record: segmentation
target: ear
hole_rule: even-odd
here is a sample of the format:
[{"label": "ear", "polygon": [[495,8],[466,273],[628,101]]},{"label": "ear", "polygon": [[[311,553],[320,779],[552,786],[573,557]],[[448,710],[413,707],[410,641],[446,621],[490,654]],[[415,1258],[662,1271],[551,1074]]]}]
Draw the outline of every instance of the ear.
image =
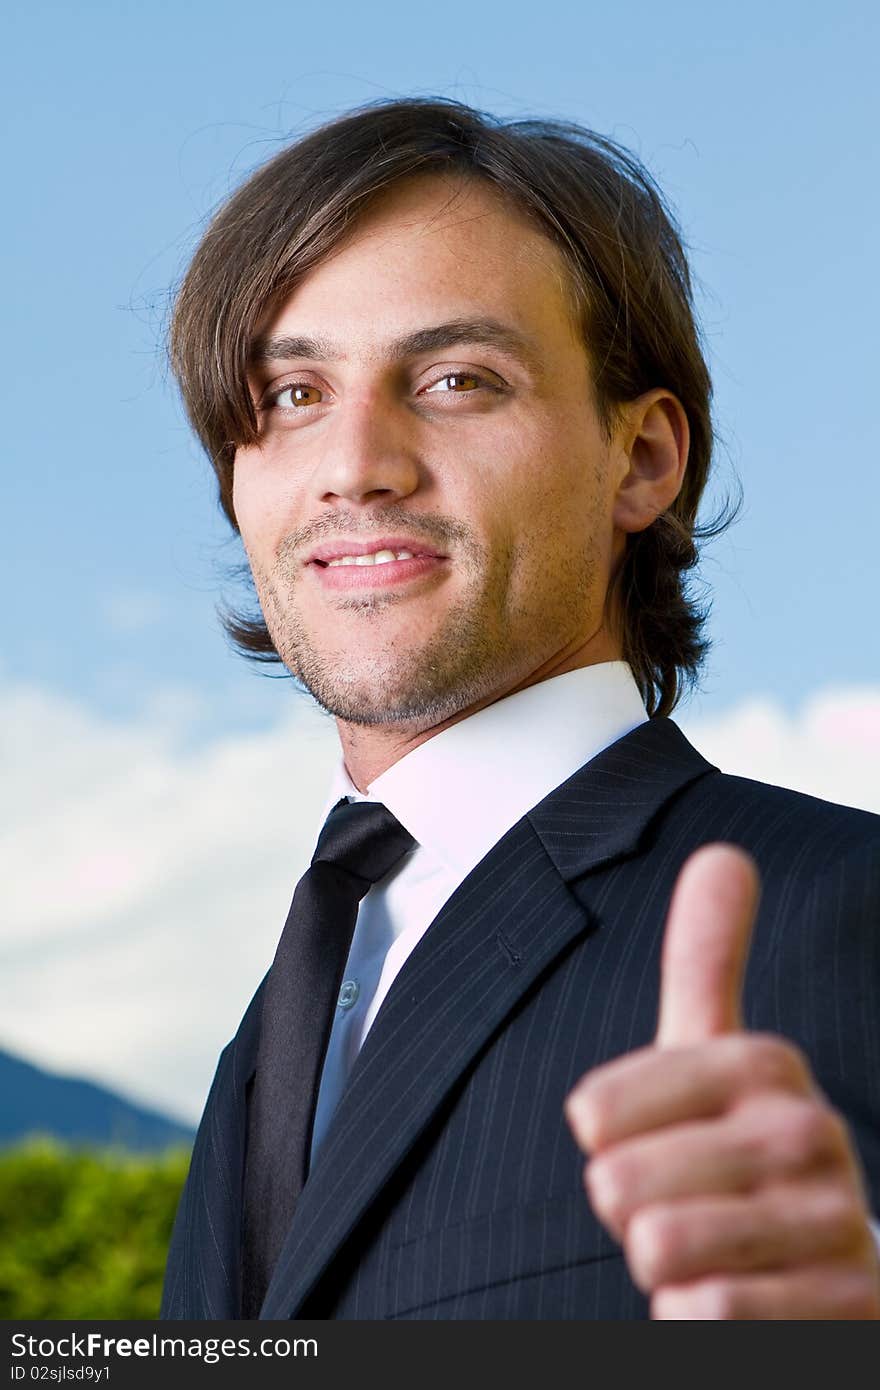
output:
[{"label": "ear", "polygon": [[645,529],[672,504],[681,489],[689,450],[689,427],[684,407],[675,395],[659,387],[623,406],[624,418],[618,436],[621,442],[621,477],[615,497],[613,512],[614,525],[622,532],[638,532]]}]

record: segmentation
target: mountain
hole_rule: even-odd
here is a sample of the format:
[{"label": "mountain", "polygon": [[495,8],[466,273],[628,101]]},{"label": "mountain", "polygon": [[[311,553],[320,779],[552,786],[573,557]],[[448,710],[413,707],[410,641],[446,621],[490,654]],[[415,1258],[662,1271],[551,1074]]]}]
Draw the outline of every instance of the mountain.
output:
[{"label": "mountain", "polygon": [[191,1145],[195,1133],[183,1124],[156,1111],[134,1104],[108,1089],[86,1081],[50,1073],[0,1049],[0,1146],[12,1144],[34,1135],[48,1136],[65,1143],[93,1147],[113,1146],[138,1151],[159,1150],[172,1146]]}]

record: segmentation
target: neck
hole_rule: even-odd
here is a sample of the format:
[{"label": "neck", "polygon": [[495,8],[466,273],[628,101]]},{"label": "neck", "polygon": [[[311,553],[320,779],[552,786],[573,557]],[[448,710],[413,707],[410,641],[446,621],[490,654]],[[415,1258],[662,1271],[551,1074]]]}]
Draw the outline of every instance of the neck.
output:
[{"label": "neck", "polygon": [[376,778],[417,747],[446,729],[503,698],[558,675],[588,666],[622,659],[620,645],[601,627],[587,642],[558,654],[523,678],[514,678],[483,698],[438,722],[428,725],[418,722],[359,725],[336,719],[337,727],[347,772],[353,784],[363,794]]}]

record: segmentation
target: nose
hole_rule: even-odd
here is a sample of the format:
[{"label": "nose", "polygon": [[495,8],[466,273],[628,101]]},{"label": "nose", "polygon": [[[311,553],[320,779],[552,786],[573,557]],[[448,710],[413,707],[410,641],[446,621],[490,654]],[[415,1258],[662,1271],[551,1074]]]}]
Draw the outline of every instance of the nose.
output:
[{"label": "nose", "polygon": [[326,448],[314,475],[314,485],[321,500],[331,505],[338,500],[360,504],[395,501],[413,493],[419,485],[420,471],[412,429],[399,406],[376,393],[370,393],[337,405],[323,442]]}]

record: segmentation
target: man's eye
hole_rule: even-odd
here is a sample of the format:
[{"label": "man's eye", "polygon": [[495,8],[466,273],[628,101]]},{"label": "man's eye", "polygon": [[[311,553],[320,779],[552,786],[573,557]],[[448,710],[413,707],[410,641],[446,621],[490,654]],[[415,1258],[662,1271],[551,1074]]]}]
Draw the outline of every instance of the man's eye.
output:
[{"label": "man's eye", "polygon": [[426,388],[426,392],[459,392],[464,393],[477,389],[482,385],[488,384],[483,377],[472,373],[448,373],[432,385]]},{"label": "man's eye", "polygon": [[271,395],[267,401],[270,406],[284,409],[301,407],[314,405],[320,403],[323,393],[319,388],[308,384],[300,383],[285,387]]}]

